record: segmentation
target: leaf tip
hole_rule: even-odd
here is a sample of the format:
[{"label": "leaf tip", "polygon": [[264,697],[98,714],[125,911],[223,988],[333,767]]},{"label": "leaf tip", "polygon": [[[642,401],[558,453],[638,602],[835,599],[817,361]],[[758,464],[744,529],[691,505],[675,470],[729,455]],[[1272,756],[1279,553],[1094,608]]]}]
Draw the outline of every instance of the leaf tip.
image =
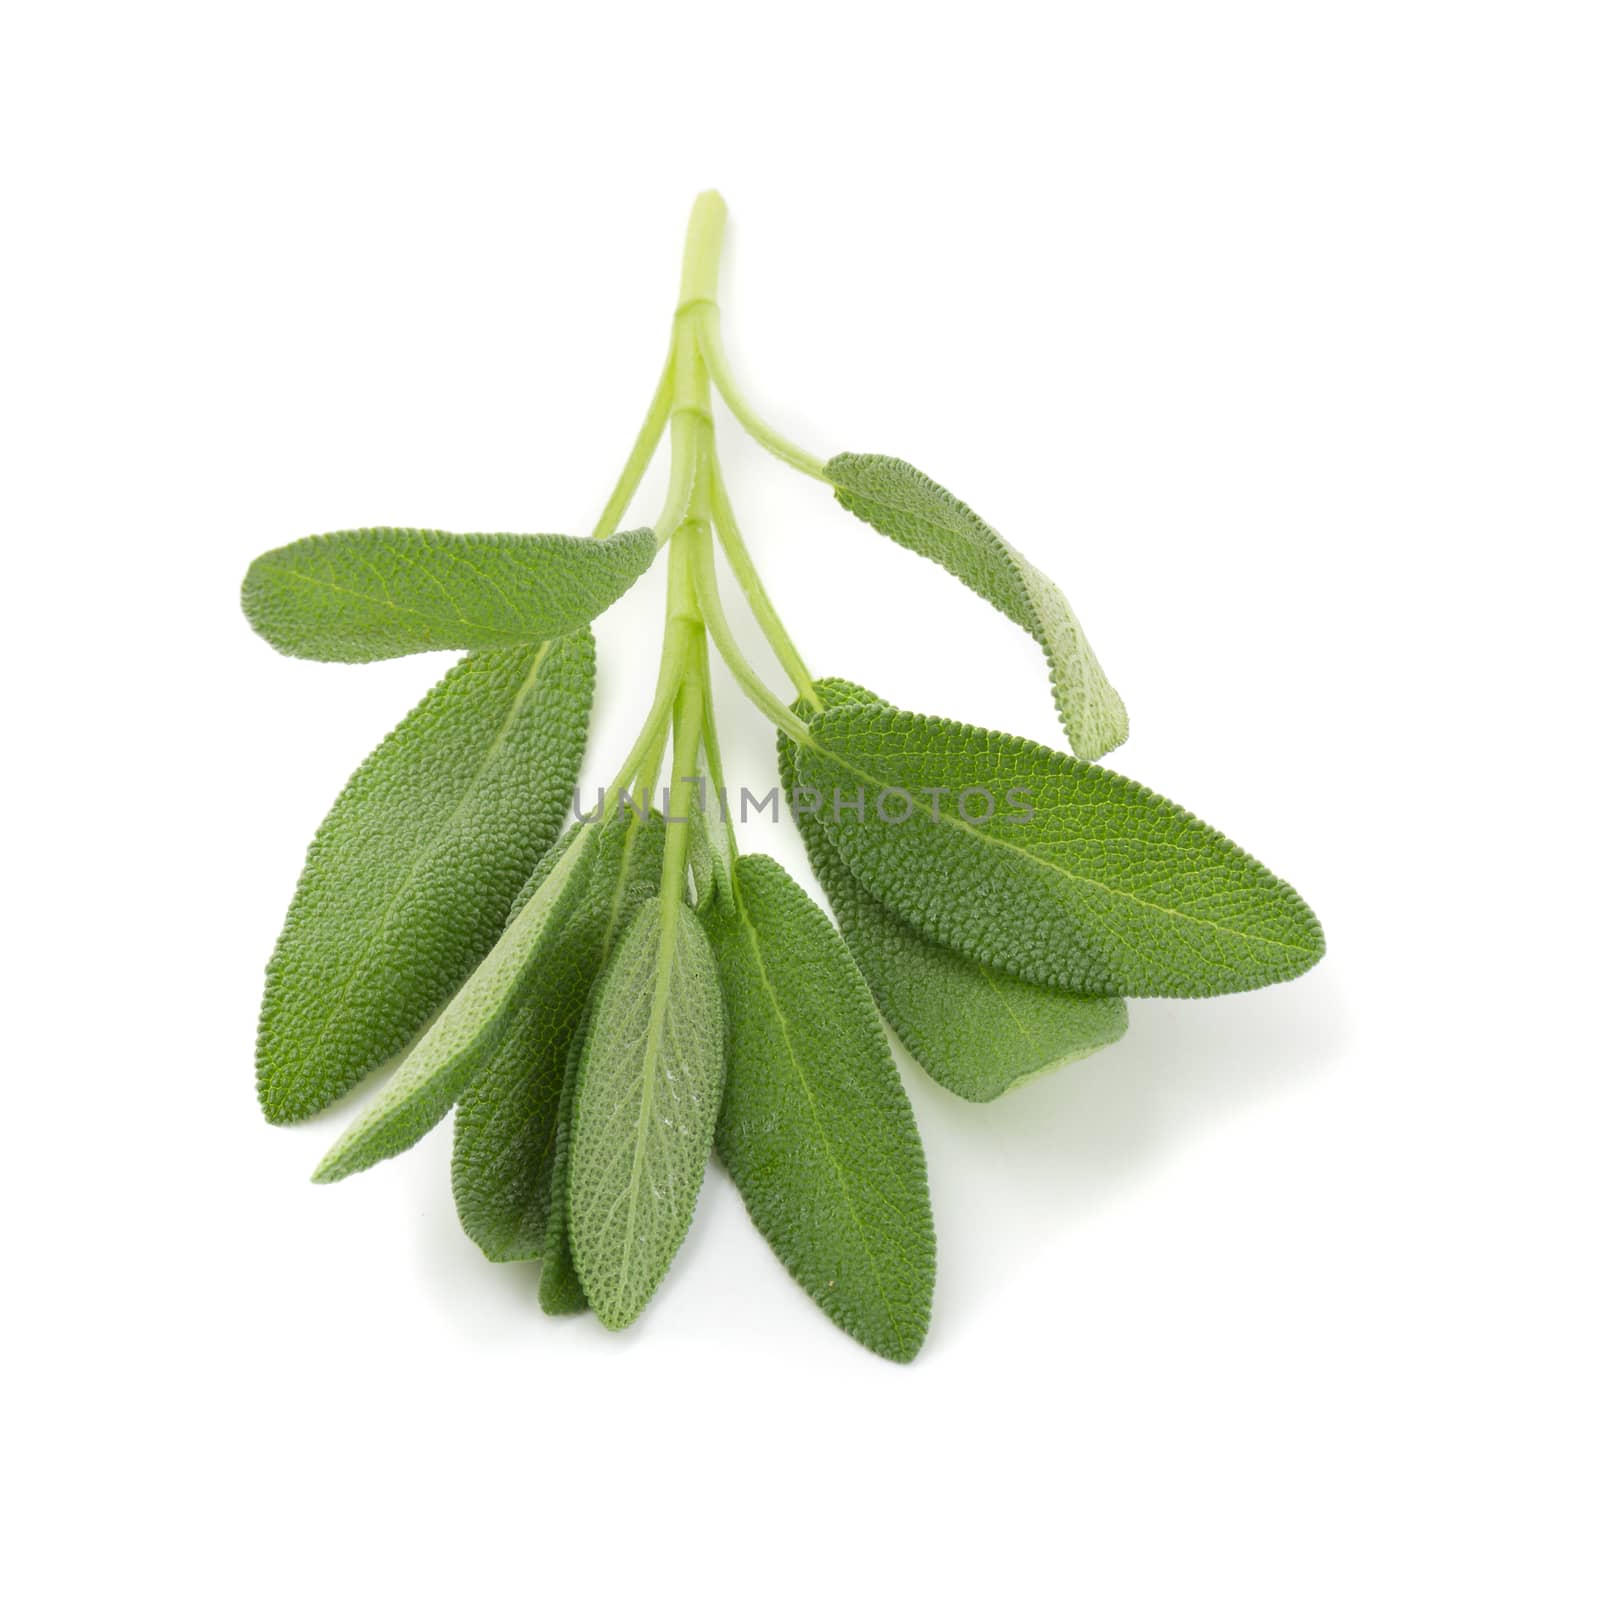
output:
[{"label": "leaf tip", "polygon": [[290,1126],[304,1120],[316,1110],[316,1106],[308,1106],[281,1082],[281,1074],[269,1065],[258,1065],[256,1089],[258,1105],[265,1120],[272,1126]]},{"label": "leaf tip", "polygon": [[365,1147],[359,1136],[359,1126],[346,1132],[324,1156],[311,1175],[311,1181],[316,1184],[330,1184],[338,1182],[373,1165],[377,1158],[371,1151],[370,1144]]}]

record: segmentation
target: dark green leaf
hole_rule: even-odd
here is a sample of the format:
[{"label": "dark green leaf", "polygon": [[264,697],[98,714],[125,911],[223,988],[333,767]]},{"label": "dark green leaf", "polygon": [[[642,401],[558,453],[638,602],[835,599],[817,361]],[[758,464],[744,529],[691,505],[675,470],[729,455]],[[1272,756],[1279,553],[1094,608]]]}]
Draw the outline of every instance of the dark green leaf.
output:
[{"label": "dark green leaf", "polygon": [[547,644],[470,656],[455,666],[353,776],[315,837],[267,975],[256,1056],[262,1107],[272,1122],[291,1122],[322,1110],[413,1039],[494,946],[519,888],[555,838],[576,783],[586,735],[594,672],[594,643],[586,630]]},{"label": "dark green leaf", "polygon": [[493,949],[414,1046],[384,1088],[332,1148],[313,1175],[318,1182],[334,1182],[410,1148],[446,1115],[461,1092],[502,1041],[512,1017],[525,1003],[530,984],[553,960],[572,917],[587,895],[589,874],[599,834],[580,828],[568,833],[551,852],[555,859],[539,885],[508,924]]},{"label": "dark green leaf", "polygon": [[797,1280],[837,1324],[867,1347],[895,1361],[910,1361],[926,1337],[934,1279],[935,1245],[924,1158],[912,1113],[869,995],[845,947],[825,915],[773,859],[743,855],[734,862],[733,893],[716,899],[706,917],[729,1011],[729,1064],[717,1134],[717,1150],[739,1188],[753,1219]]},{"label": "dark green leaf", "polygon": [[[1076,995],[1058,988],[1032,984],[980,964],[921,936],[913,926],[874,899],[851,875],[829,840],[817,811],[799,807],[795,815],[814,871],[833,905],[843,937],[886,1019],[929,1075],[951,1092],[971,1101],[988,1102],[1018,1084],[1081,1058],[1118,1040],[1127,1029],[1127,1006],[1121,998]],[[860,687],[832,678],[815,685],[824,706],[882,702]],[[779,734],[779,760],[785,792],[794,793],[794,746]]]},{"label": "dark green leaf", "polygon": [[593,1006],[593,990],[588,1005],[570,1041],[563,1072],[551,1180],[551,1194],[539,1289],[540,1308],[550,1316],[576,1315],[589,1307],[572,1255],[568,1190],[573,1112],[583,1050],[587,1041]]},{"label": "dark green leaf", "polygon": [[[1325,944],[1317,919],[1292,888],[1188,812],[1128,779],[1019,738],[872,704],[827,710],[811,724],[812,745],[797,752],[800,779],[824,792],[823,830],[850,872],[870,893],[931,939],[1025,980],[1092,994],[1205,996],[1248,989],[1297,976],[1319,960]],[[864,799],[864,820],[836,803]]]}]

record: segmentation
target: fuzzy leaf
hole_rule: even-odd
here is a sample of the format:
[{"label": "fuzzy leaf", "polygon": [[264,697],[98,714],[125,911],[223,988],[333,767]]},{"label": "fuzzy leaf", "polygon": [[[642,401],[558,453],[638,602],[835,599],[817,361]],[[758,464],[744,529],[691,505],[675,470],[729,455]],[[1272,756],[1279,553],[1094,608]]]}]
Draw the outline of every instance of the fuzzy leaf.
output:
[{"label": "fuzzy leaf", "polygon": [[842,506],[899,544],[937,562],[1034,637],[1046,654],[1057,709],[1073,750],[1083,759],[1096,760],[1126,740],[1129,720],[1121,697],[1109,682],[1062,591],[960,500],[904,461],[881,455],[841,454],[826,464],[828,478]]},{"label": "fuzzy leaf", "polygon": [[723,1080],[723,1004],[707,936],[686,905],[652,898],[643,905],[619,944],[597,990],[576,1088],[568,1191],[572,1254],[585,1295],[606,1327],[621,1328],[636,1319],[664,1276],[692,1219],[712,1141]]},{"label": "fuzzy leaf", "polygon": [[257,1047],[258,1092],[266,1117],[275,1122],[297,1121],[326,1107],[410,1042],[493,947],[520,886],[555,839],[579,773],[593,688],[594,645],[586,630],[546,644],[471,656],[457,664],[356,772],[316,835],[268,970]]},{"label": "fuzzy leaf", "polygon": [[366,662],[430,650],[503,648],[547,640],[581,627],[607,609],[649,566],[657,547],[650,529],[619,533],[604,541],[560,535],[454,534],[412,529],[375,528],[313,536],[261,555],[250,565],[243,587],[243,608],[253,628],[283,654],[324,661]]},{"label": "fuzzy leaf", "polygon": [[[532,1260],[544,1254],[550,1224],[560,1104],[568,1059],[592,989],[621,927],[660,881],[664,828],[658,816],[642,821],[628,813],[602,825],[584,891],[553,946],[544,952],[506,1021],[503,1036],[464,1090],[456,1107],[452,1172],[454,1197],[462,1227],[492,1261]],[[555,860],[552,853],[529,882],[536,894]]]},{"label": "fuzzy leaf", "polygon": [[[1210,827],[1137,783],[1020,738],[871,704],[827,710],[811,723],[812,746],[798,751],[798,776],[831,798],[821,811],[825,834],[853,876],[874,896],[931,939],[1025,980],[1092,994],[1203,996],[1250,989],[1296,976],[1318,961],[1325,945],[1317,919],[1295,891]],[[865,800],[865,820],[835,806],[837,798]]]},{"label": "fuzzy leaf", "polygon": [[533,974],[549,965],[573,915],[586,899],[598,830],[576,829],[566,834],[554,849],[555,861],[485,959],[409,1053],[378,1097],[337,1141],[314,1173],[315,1182],[335,1182],[409,1148],[445,1116],[469,1081],[502,1041],[513,1011],[523,1005]]},{"label": "fuzzy leaf", "polygon": [[693,889],[693,901],[697,908],[705,905],[717,892],[719,861],[707,815],[699,806],[692,806],[684,823],[690,831],[687,850],[688,880]]},{"label": "fuzzy leaf", "polygon": [[588,1302],[572,1256],[568,1173],[570,1168],[573,1114],[579,1072],[592,1018],[594,993],[591,989],[590,1001],[571,1039],[563,1072],[551,1180],[551,1194],[539,1287],[539,1307],[549,1316],[575,1315],[588,1309]]},{"label": "fuzzy leaf", "polygon": [[[1121,997],[1086,996],[1027,982],[978,963],[922,937],[913,926],[871,897],[854,879],[829,841],[817,811],[797,809],[796,819],[813,868],[834,909],[843,938],[885,1018],[928,1074],[948,1090],[970,1101],[987,1102],[1019,1084],[1084,1057],[1118,1040],[1127,1029],[1127,1006]],[[866,689],[830,678],[815,685],[824,706],[882,703]],[[794,793],[794,746],[779,734],[779,761],[784,791]],[[793,708],[804,718],[804,701]]]},{"label": "fuzzy leaf", "polygon": [[731,892],[732,852],[733,848],[727,795],[714,793],[707,784],[704,805],[692,805],[688,815],[690,880],[694,887],[694,903],[697,911],[704,911],[715,897]]},{"label": "fuzzy leaf", "polygon": [[870,996],[836,930],[803,890],[770,857],[748,856],[734,862],[733,892],[713,902],[706,919],[729,1010],[729,1065],[717,1131],[717,1151],[744,1197],[752,1218],[796,1279],[839,1326],[876,1353],[903,1363],[915,1356],[927,1333],[934,1279],[935,1247],[924,1156],[912,1113]]}]

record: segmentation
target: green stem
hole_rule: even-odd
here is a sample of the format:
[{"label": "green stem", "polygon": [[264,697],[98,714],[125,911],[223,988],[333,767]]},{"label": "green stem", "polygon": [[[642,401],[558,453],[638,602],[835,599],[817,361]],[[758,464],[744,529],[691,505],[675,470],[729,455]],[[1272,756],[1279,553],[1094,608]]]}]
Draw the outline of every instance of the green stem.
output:
[{"label": "green stem", "polygon": [[724,200],[716,190],[707,190],[696,196],[687,229],[680,281],[679,311],[690,309],[699,303],[715,305],[727,209]]},{"label": "green stem", "polygon": [[705,639],[702,633],[700,667],[703,677],[702,687],[705,707],[702,734],[708,776],[719,807],[727,839],[730,866],[738,857],[737,841],[728,804],[726,780],[720,752],[720,743],[712,713],[708,654],[705,649]]},{"label": "green stem", "polygon": [[[714,302],[726,210],[720,196],[709,190],[696,199],[688,227],[670,367],[672,472],[667,501],[657,525],[658,541],[669,541],[667,615],[661,689],[671,683],[675,691],[672,716],[673,758],[665,814],[668,829],[661,884],[664,937],[670,933],[682,895],[688,845],[688,817],[678,815],[682,787],[698,777],[703,730],[709,716],[702,662],[705,658],[705,631],[691,569],[692,541],[709,523],[711,487],[709,472],[711,429],[709,378],[696,344],[693,315],[697,305]],[[669,641],[677,643],[668,672]]]},{"label": "green stem", "polygon": [[661,727],[640,766],[633,790],[633,809],[636,815],[639,810],[638,797],[643,796],[645,803],[644,808],[647,813],[655,803],[656,798],[655,787],[666,751],[670,728],[670,723]]},{"label": "green stem", "polygon": [[654,526],[658,550],[668,541],[687,515],[694,485],[695,461],[692,429],[688,431],[688,443],[685,438],[686,430],[675,414],[671,423],[671,441],[672,457],[669,484],[662,510]]},{"label": "green stem", "polygon": [[749,663],[732,635],[718,592],[709,530],[704,524],[685,524],[684,533],[691,534],[690,557],[696,595],[705,626],[724,661],[745,693],[769,719],[792,739],[809,747],[812,741],[806,724],[771,691]]},{"label": "green stem", "polygon": [[706,714],[704,691],[699,668],[699,652],[693,652],[674,706],[672,775],[663,815],[667,826],[661,885],[664,929],[669,927],[676,903],[681,900],[694,799],[683,791],[695,789],[698,778],[703,726]]},{"label": "green stem", "polygon": [[616,531],[657,449],[671,411],[673,358],[670,352],[638,435],[617,482],[593,531],[592,537],[604,539]]},{"label": "green stem", "polygon": [[[807,727],[764,683],[738,648],[723,612],[716,581],[711,529],[715,523],[738,581],[785,671],[808,702],[817,703],[814,684],[762,585],[736,522],[717,466],[710,386],[719,361],[724,371],[717,381],[736,416],[774,452],[817,477],[823,464],[791,446],[753,417],[727,378],[716,328],[716,291],[726,209],[719,195],[709,190],[696,199],[688,227],[671,354],[647,418],[600,524],[607,534],[615,529],[664,431],[670,438],[672,457],[668,492],[655,528],[658,544],[669,544],[666,623],[655,700],[606,802],[609,816],[625,786],[647,769],[652,787],[660,765],[670,716],[673,754],[665,812],[668,829],[661,888],[665,929],[675,918],[682,895],[688,845],[687,817],[678,815],[681,788],[698,780],[702,748],[718,794],[726,788],[711,702],[706,639],[708,632],[744,692],[794,741],[810,744]],[[735,848],[731,821],[724,812],[731,850]]]},{"label": "green stem", "polygon": [[[695,313],[707,304],[714,304],[726,212],[725,204],[715,191],[707,191],[697,197],[688,226],[670,363],[670,437],[673,462],[666,500],[655,527],[658,546],[670,539],[685,519],[698,514],[709,515],[709,486],[697,482],[703,454],[702,432],[708,437],[712,426],[709,376],[696,339]],[[706,509],[697,513],[697,502]]]},{"label": "green stem", "polygon": [[735,519],[719,463],[712,457],[711,498],[713,523],[733,573],[755,617],[780,664],[802,697],[814,708],[821,709],[814,683],[792,639],[777,613],[751,558]]},{"label": "green stem", "polygon": [[719,794],[725,790],[725,780],[720,751],[720,743],[711,710],[711,696],[709,674],[709,653],[705,646],[705,638],[702,634],[699,665],[705,709],[702,728],[702,740],[705,751],[708,777]]},{"label": "green stem", "polygon": [[791,467],[819,481],[828,482],[825,463],[818,457],[792,443],[759,416],[741,391],[733,378],[722,342],[719,310],[712,298],[698,306],[695,313],[699,347],[716,388],[735,417],[749,434],[768,451]]},{"label": "green stem", "polygon": [[636,739],[607,792],[604,815],[608,817],[615,812],[620,793],[648,767],[647,788],[652,788],[660,760],[661,750],[693,641],[684,628],[675,628],[669,623],[664,642],[655,698]]}]

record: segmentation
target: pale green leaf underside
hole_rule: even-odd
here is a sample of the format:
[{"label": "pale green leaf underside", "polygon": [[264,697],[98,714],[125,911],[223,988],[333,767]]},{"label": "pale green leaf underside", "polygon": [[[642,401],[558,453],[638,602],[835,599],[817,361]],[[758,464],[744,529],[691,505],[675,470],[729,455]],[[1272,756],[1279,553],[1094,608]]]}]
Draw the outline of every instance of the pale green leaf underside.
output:
[{"label": "pale green leaf underside", "polygon": [[[1084,996],[1022,980],[969,959],[946,946],[929,941],[856,882],[829,841],[818,813],[798,810],[796,818],[811,864],[835,911],[843,937],[882,1013],[911,1053],[935,1081],[964,1099],[990,1102],[1009,1089],[1112,1044],[1127,1031],[1127,1006],[1121,997]],[[830,678],[815,685],[824,706],[883,702],[853,684]],[[785,791],[794,790],[793,746],[779,734],[779,759]]]},{"label": "pale green leaf underside", "polygon": [[[555,1181],[559,1107],[571,1045],[616,933],[660,881],[664,827],[657,815],[643,822],[630,813],[603,826],[583,893],[551,947],[543,952],[505,1022],[501,1038],[468,1083],[455,1108],[452,1178],[455,1203],[464,1230],[492,1261],[533,1260],[545,1253]],[[552,851],[529,885],[535,895],[557,859]]]},{"label": "pale green leaf underside", "polygon": [[842,506],[899,544],[937,562],[1034,637],[1046,655],[1057,709],[1073,750],[1083,759],[1094,761],[1127,740],[1129,723],[1123,700],[1107,678],[1062,591],[962,502],[905,461],[881,455],[841,454],[826,463],[827,476]]},{"label": "pale green leaf underside", "polygon": [[[932,940],[1026,980],[1090,994],[1204,996],[1249,989],[1296,976],[1314,964],[1325,948],[1319,922],[1295,891],[1222,836],[1181,808],[1127,779],[1020,738],[871,704],[827,710],[810,725],[814,746],[798,751],[799,777],[828,794],[866,792],[866,821],[823,810],[824,832],[850,872],[870,893]],[[963,822],[951,799],[971,789],[968,810],[981,816],[987,794],[997,809],[988,823]],[[911,810],[904,823],[878,820],[879,801],[890,816]],[[947,791],[937,820],[932,813],[934,788]],[[1009,796],[1026,790],[1032,819]]]},{"label": "pale green leaf underside", "polygon": [[934,1279],[935,1243],[924,1156],[911,1110],[870,997],[844,945],[825,915],[775,861],[762,855],[736,859],[732,894],[716,900],[706,918],[729,1010],[728,1076],[717,1127],[717,1150],[744,1198],[752,1218],[796,1279],[839,1326],[879,1355],[909,1362],[926,1337]]},{"label": "pale green leaf underside", "polygon": [[514,1006],[520,1006],[532,972],[547,962],[573,914],[586,896],[598,830],[578,829],[568,833],[556,846],[556,859],[536,891],[507,926],[493,949],[405,1058],[382,1092],[335,1144],[314,1173],[315,1182],[334,1182],[409,1148],[446,1115],[469,1080],[499,1044]]},{"label": "pale green leaf underside", "polygon": [[704,931],[686,906],[653,899],[640,908],[602,977],[581,1061],[575,1100],[568,1188],[572,1252],[586,1297],[604,1324],[617,1329],[640,1315],[670,1264],[692,1219],[712,1141],[723,1078],[723,1007],[714,963]]},{"label": "pale green leaf underside", "polygon": [[[727,890],[729,883],[729,864],[726,834],[720,817],[713,818],[710,811],[695,805],[690,808],[687,824],[689,831],[688,859],[689,879],[694,891],[694,902],[697,909],[704,909],[717,894]],[[715,796],[709,796],[709,806],[713,810],[720,804]]]},{"label": "pale green leaf underside", "polygon": [[262,1109],[275,1122],[297,1121],[326,1107],[411,1042],[495,944],[519,889],[555,838],[572,795],[584,747],[594,676],[594,642],[586,630],[549,643],[469,656],[451,670],[350,779],[313,842],[268,971],[258,1036],[257,1075]]},{"label": "pale green leaf underside", "polygon": [[609,607],[651,563],[657,546],[651,530],[636,530],[600,540],[551,534],[454,534],[412,529],[376,528],[314,536],[266,553],[251,564],[243,586],[243,607],[253,627],[275,648],[288,655],[326,661],[367,662],[421,651],[505,648],[553,638],[583,626]]}]

